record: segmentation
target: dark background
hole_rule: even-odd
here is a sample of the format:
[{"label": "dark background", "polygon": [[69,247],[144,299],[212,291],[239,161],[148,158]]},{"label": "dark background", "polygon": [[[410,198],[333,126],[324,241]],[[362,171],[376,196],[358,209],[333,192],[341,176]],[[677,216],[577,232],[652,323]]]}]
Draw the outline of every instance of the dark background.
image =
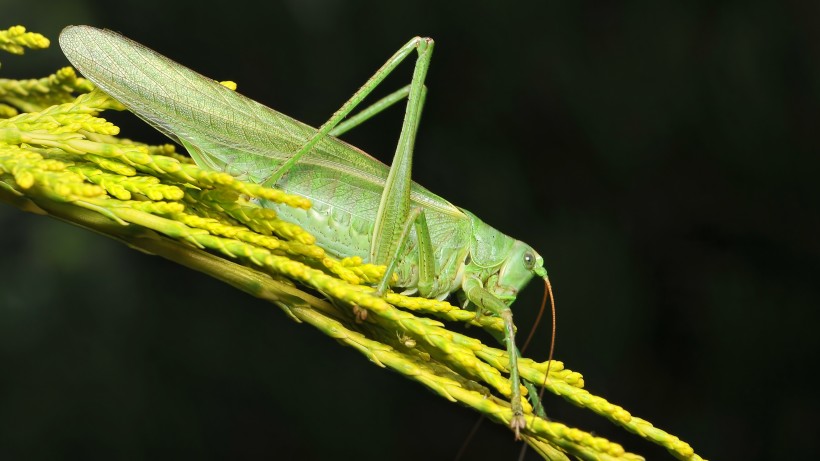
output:
[{"label": "dark background", "polygon": [[[623,2],[618,5],[565,2],[406,2],[318,0],[203,2],[163,1],[1,1],[2,28],[21,23],[54,39],[53,48],[20,58],[2,55],[2,77],[41,77],[66,64],[55,41],[66,24],[88,24],[117,30],[213,78],[237,80],[241,92],[308,123],[320,125],[394,51],[413,35],[430,35],[437,40],[414,166],[415,180],[508,233],[530,243],[545,257],[558,302],[557,357],[585,376],[588,388],[691,443],[700,455],[713,460],[811,459],[816,456],[818,400],[810,374],[816,364],[820,260],[817,175],[820,164],[820,4],[813,2]],[[477,416],[473,412],[449,403],[396,374],[378,368],[309,327],[293,323],[277,309],[211,279],[61,222],[0,206],[0,459],[131,459],[165,457],[252,459],[452,459]],[[650,459],[672,459],[665,452],[564,401],[548,399],[549,415],[619,442]],[[391,158],[402,112],[394,110],[350,134],[348,139],[381,159]],[[485,423],[465,459],[513,459],[518,448],[505,428]],[[519,327],[527,329],[542,292],[536,283],[514,305]],[[162,143],[163,137],[127,117],[117,117],[127,137]],[[409,65],[387,82],[382,94],[409,82]],[[549,333],[544,328],[531,354],[545,359]]]}]

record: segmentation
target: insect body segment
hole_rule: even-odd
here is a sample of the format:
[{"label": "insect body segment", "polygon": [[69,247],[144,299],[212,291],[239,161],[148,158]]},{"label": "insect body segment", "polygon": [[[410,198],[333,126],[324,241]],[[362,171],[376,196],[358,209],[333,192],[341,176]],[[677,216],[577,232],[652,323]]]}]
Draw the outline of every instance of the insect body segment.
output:
[{"label": "insect body segment", "polygon": [[[512,427],[517,435],[525,427],[517,364],[518,353],[510,304],[534,275],[547,279],[542,258],[527,245],[492,228],[471,213],[457,207],[411,180],[412,154],[425,94],[424,82],[434,46],[432,39],[416,37],[403,46],[318,130],[241,95],[141,45],[115,33],[84,26],[70,26],[61,33],[60,44],[70,61],[91,81],[156,128],[184,145],[199,166],[222,171],[309,198],[314,205],[307,211],[264,202],[264,206],[275,208],[282,218],[308,229],[326,251],[340,258],[358,256],[369,262],[388,266],[388,270],[377,290],[384,294],[393,273],[399,277],[389,288],[440,299],[455,294],[479,311],[501,316],[505,325],[504,339],[510,359]],[[404,121],[392,165],[388,167],[362,151],[330,135],[358,123],[407,95]],[[417,57],[411,84],[340,124],[388,74],[414,52]]]}]

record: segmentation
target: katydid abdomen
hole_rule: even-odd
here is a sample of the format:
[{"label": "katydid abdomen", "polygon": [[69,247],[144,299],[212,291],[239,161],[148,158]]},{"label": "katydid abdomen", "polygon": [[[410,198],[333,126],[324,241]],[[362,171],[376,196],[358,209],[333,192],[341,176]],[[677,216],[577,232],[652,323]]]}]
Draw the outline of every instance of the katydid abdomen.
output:
[{"label": "katydid abdomen", "polygon": [[[274,207],[282,218],[300,225],[311,232],[317,239],[317,244],[338,258],[359,255],[367,261],[373,235],[373,230],[380,197],[383,191],[383,178],[375,178],[371,181],[352,180],[350,176],[333,171],[313,161],[309,155],[275,184],[285,191],[310,198],[313,206],[307,210],[269,203],[264,205]],[[469,254],[473,222],[480,223],[477,218],[473,218],[452,205],[445,208],[425,206],[432,194],[414,183],[411,195],[411,206],[422,207],[427,218],[437,271],[432,291],[425,294],[429,297],[443,298],[460,288],[465,262]],[[414,229],[394,270],[398,277],[395,287],[415,291],[419,279],[418,250]],[[442,198],[434,203],[440,205],[444,203]]]}]

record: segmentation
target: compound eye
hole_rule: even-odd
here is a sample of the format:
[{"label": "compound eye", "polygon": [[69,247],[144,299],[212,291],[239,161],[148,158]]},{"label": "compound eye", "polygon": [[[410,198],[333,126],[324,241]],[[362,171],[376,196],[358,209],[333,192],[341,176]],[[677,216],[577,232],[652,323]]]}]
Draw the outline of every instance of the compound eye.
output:
[{"label": "compound eye", "polygon": [[536,258],[535,256],[532,252],[528,251],[524,253],[523,257],[524,265],[527,270],[531,270],[534,269],[536,262]]}]

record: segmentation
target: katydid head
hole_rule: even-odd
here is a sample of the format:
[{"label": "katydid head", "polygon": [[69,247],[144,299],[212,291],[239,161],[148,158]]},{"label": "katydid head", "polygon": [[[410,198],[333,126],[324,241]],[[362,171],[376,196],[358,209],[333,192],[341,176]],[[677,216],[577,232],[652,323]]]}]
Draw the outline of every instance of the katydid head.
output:
[{"label": "katydid head", "polygon": [[546,276],[546,272],[543,266],[543,259],[532,247],[516,239],[510,251],[501,264],[498,270],[496,284],[495,288],[490,287],[490,290],[495,292],[502,296],[509,297],[514,300],[520,290],[524,288],[535,275]]},{"label": "katydid head", "polygon": [[529,282],[535,276],[546,277],[546,271],[543,266],[543,258],[531,247],[522,241],[516,240],[502,233],[488,225],[470,213],[466,212],[470,216],[472,223],[472,239],[468,258],[465,269],[467,273],[472,275],[480,280],[483,286],[500,300],[509,305],[515,300],[518,294]]}]

